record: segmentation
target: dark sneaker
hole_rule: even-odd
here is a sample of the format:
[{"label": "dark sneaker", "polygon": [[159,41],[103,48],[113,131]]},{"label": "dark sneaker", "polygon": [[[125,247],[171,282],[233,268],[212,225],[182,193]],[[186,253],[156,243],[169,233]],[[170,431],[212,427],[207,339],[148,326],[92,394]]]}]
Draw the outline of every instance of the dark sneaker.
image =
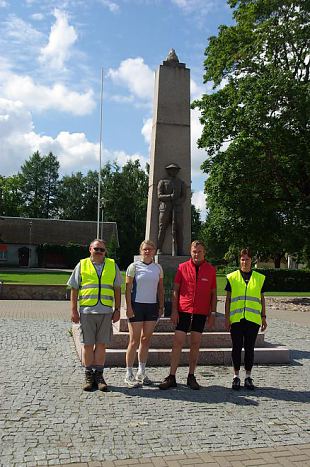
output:
[{"label": "dark sneaker", "polygon": [[108,390],[108,387],[103,377],[103,372],[101,371],[96,370],[94,376],[95,382],[98,388],[98,390],[105,392],[109,391]]},{"label": "dark sneaker", "polygon": [[83,386],[83,390],[86,391],[91,391],[94,387],[95,380],[94,379],[94,374],[92,370],[89,370],[85,371],[85,382]]},{"label": "dark sneaker", "polygon": [[251,377],[246,377],[244,382],[244,386],[245,388],[250,390],[254,390],[255,387],[254,386],[253,381]]},{"label": "dark sneaker", "polygon": [[188,386],[193,390],[198,390],[200,389],[200,385],[198,384],[194,375],[193,374],[189,374],[187,378],[187,386]]},{"label": "dark sneaker", "polygon": [[163,382],[158,385],[159,389],[164,390],[171,388],[176,388],[177,386],[176,379],[174,375],[169,375],[169,376],[165,378]]},{"label": "dark sneaker", "polygon": [[232,389],[235,390],[239,390],[240,388],[240,378],[238,377],[234,377],[233,380],[232,385]]}]

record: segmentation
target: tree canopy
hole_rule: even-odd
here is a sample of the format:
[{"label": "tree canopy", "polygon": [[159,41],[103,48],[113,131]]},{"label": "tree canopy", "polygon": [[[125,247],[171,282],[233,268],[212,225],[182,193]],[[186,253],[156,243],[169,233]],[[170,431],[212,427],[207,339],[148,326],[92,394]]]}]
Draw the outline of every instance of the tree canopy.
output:
[{"label": "tree canopy", "polygon": [[206,235],[227,251],[234,246],[253,245],[261,254],[278,256],[286,252],[300,252],[307,249],[310,236],[310,166],[309,143],[309,72],[310,4],[301,0],[229,0],[228,4],[232,7],[235,24],[231,26],[220,26],[217,37],[211,37],[205,53],[205,82],[213,82],[214,91],[192,104],[200,109],[203,131],[198,146],[207,150],[207,159],[201,167],[209,176],[205,186],[208,210]]}]

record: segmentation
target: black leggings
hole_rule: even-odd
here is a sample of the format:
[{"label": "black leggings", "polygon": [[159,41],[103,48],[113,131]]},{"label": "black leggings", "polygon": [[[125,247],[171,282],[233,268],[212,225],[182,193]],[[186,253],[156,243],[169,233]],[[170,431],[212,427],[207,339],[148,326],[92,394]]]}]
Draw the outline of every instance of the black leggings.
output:
[{"label": "black leggings", "polygon": [[241,355],[242,349],[244,346],[244,366],[246,371],[250,372],[253,366],[254,360],[254,350],[256,339],[260,326],[257,324],[252,322],[245,319],[241,319],[239,323],[233,323],[230,330],[232,342],[232,358],[234,369],[238,371],[240,370],[241,360]]}]

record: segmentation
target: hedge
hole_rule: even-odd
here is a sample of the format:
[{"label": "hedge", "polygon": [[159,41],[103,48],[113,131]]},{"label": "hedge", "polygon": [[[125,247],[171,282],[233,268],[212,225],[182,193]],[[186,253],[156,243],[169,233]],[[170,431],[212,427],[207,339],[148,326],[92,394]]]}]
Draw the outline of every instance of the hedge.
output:
[{"label": "hedge", "polygon": [[[310,271],[308,270],[277,269],[255,268],[254,270],[263,274],[266,276],[266,291],[275,292],[310,292]],[[227,274],[236,270],[236,267],[226,267],[225,274]]]}]

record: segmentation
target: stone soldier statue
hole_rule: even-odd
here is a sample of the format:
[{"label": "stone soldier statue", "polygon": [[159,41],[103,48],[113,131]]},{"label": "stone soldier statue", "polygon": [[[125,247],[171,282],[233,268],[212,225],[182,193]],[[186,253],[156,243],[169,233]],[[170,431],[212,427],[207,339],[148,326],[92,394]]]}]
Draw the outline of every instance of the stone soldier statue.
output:
[{"label": "stone soldier statue", "polygon": [[162,254],[162,248],[164,241],[167,228],[171,223],[172,227],[172,255],[183,255],[183,206],[186,196],[186,185],[177,175],[180,169],[180,168],[177,164],[171,163],[165,167],[168,177],[159,181],[158,183],[157,192],[159,203],[159,217],[158,248],[157,254]]}]

